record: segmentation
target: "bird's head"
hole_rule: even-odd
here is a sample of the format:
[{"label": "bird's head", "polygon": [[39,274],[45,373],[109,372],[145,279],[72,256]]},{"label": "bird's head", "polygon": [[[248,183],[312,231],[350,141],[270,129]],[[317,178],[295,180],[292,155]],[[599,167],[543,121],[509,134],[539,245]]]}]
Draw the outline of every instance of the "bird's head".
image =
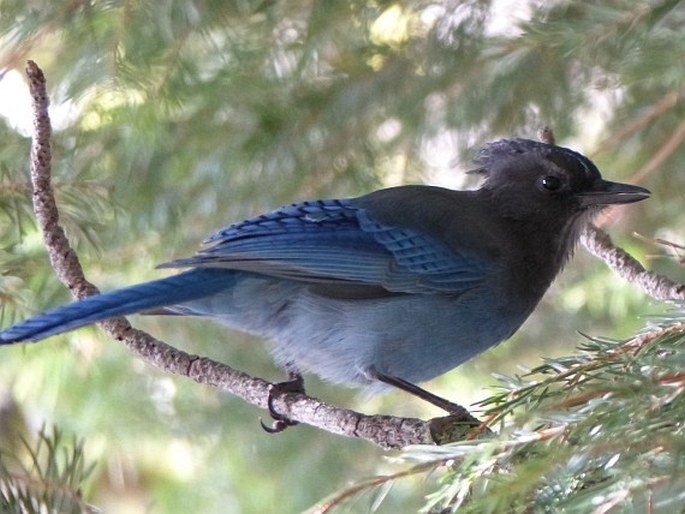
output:
[{"label": "bird's head", "polygon": [[512,139],[493,142],[481,149],[474,161],[478,167],[474,171],[486,177],[480,191],[490,197],[505,216],[523,221],[536,220],[552,223],[556,221],[564,225],[587,215],[591,216],[607,205],[637,202],[647,198],[650,193],[647,189],[637,186],[604,180],[594,163],[579,153],[566,148],[526,139]]}]

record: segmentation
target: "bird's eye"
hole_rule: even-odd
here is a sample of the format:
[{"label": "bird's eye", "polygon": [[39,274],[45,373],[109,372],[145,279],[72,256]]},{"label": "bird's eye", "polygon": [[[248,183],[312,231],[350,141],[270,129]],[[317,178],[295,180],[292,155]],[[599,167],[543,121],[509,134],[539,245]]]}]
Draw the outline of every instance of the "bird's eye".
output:
[{"label": "bird's eye", "polygon": [[554,192],[559,190],[562,185],[562,181],[557,177],[552,175],[548,175],[539,179],[539,185],[542,190],[549,192]]}]

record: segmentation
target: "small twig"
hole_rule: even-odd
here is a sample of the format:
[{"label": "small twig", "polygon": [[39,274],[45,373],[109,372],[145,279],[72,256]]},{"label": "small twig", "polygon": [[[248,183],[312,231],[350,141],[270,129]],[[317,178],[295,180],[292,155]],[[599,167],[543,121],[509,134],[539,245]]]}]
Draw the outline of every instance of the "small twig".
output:
[{"label": "small twig", "polygon": [[685,300],[685,285],[676,283],[661,275],[648,271],[634,258],[622,249],[615,246],[608,235],[593,225],[587,225],[581,236],[581,242],[592,254],[603,260],[624,279],[641,287],[651,297],[658,300]]},{"label": "small twig", "polygon": [[685,97],[685,87],[665,96],[658,102],[630,123],[626,125],[620,130],[612,134],[599,144],[592,154],[593,156],[619,143],[656,118],[669,111],[680,101]]},{"label": "small twig", "polygon": [[[31,175],[34,208],[52,266],[58,278],[69,288],[76,299],[81,299],[99,292],[97,288],[86,280],[77,256],[71,247],[59,222],[59,215],[51,184],[50,121],[48,113],[48,99],[44,74],[34,61],[28,61],[26,70],[29,81],[34,119],[34,134],[31,147]],[[237,396],[254,405],[266,408],[271,384],[264,380],[250,376],[221,363],[202,357],[190,355],[156,339],[145,332],[133,328],[124,317],[118,317],[97,324],[114,339],[123,341],[130,350],[146,362],[166,372],[191,378],[197,382],[207,384]],[[337,408],[301,393],[287,393],[274,398],[273,404],[279,413],[291,420],[312,425],[336,434],[365,439],[387,449],[433,442],[431,431],[434,427],[433,422],[410,418],[362,414],[350,410]]]},{"label": "small twig", "polygon": [[658,149],[652,156],[648,162],[629,179],[631,183],[638,184],[644,181],[647,177],[661,166],[674,152],[680,148],[685,138],[685,119],[677,127],[672,134]]},{"label": "small twig", "polygon": [[364,480],[345,489],[339,492],[307,511],[307,514],[328,514],[351,498],[365,491],[371,490],[384,484],[396,481],[403,478],[421,474],[426,474],[432,470],[445,465],[454,459],[451,457],[448,459],[436,459],[429,462],[416,465],[406,470],[389,475],[379,476]]},{"label": "small twig", "polygon": [[548,126],[543,126],[538,130],[537,135],[538,139],[542,142],[547,144],[554,145],[555,143],[555,136],[552,128]]}]

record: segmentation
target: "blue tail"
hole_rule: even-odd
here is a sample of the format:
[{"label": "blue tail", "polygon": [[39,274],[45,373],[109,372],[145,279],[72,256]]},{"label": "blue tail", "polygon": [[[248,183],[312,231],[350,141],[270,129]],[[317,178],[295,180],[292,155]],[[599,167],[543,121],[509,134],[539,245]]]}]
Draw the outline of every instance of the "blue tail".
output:
[{"label": "blue tail", "polygon": [[62,306],[27,320],[0,332],[0,345],[28,341],[36,341],[108,318],[130,314],[146,310],[187,302],[212,295],[231,287],[236,281],[235,271],[205,268],[192,270],[170,277],[145,283],[90,297],[84,300]]}]

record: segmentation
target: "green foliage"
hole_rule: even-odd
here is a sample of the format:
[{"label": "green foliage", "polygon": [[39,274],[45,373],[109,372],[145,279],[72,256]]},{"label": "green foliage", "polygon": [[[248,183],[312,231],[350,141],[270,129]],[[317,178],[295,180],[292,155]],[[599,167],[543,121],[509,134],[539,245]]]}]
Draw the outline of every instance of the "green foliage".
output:
[{"label": "green foliage", "polygon": [[456,461],[444,479],[445,485],[430,501],[463,512],[528,512],[532,505],[537,512],[601,512],[677,512],[685,507],[682,491],[685,484],[685,450],[682,418],[685,414],[685,376],[682,371],[685,360],[685,333],[681,324],[673,331],[665,330],[658,337],[647,335],[626,341],[589,340],[580,353],[566,358],[550,360],[525,377],[503,382],[502,391],[483,403],[489,407],[487,414],[503,421],[505,416],[516,413],[495,439],[454,445],[436,452],[441,458]]},{"label": "green foliage", "polygon": [[[312,197],[356,195],[378,186],[421,181],[463,187],[468,160],[481,142],[507,136],[533,137],[542,123],[552,125],[559,141],[591,155],[608,178],[641,181],[654,192],[654,200],[612,214],[614,238],[640,258],[653,254],[650,266],[683,282],[685,271],[667,248],[648,243],[655,236],[682,243],[685,140],[685,70],[678,59],[685,48],[685,7],[675,0],[554,1],[535,4],[481,0],[296,2],[238,0],[63,2],[0,0],[0,88],[32,58],[45,70],[52,99],[54,178],[63,221],[91,280],[106,290],[157,276],[155,264],[191,254],[206,235],[225,224],[282,204]],[[0,388],[31,414],[97,443],[98,473],[87,499],[113,513],[150,505],[159,512],[298,512],[358,477],[392,471],[375,448],[300,427],[273,439],[256,430],[257,410],[198,385],[148,370],[117,345],[85,330],[32,347],[2,349]],[[619,472],[629,477],[641,462],[658,471],[665,454],[652,457],[643,443],[627,446],[614,464],[594,447],[570,446],[563,434],[550,435],[530,454],[524,435],[567,422],[574,437],[593,428],[582,423],[613,404],[625,417],[601,426],[595,441],[616,441],[644,422],[646,404],[636,405],[640,420],[623,410],[639,388],[654,389],[630,366],[621,390],[604,399],[591,398],[592,413],[573,406],[559,413],[551,408],[566,395],[587,392],[550,387],[546,400],[537,387],[517,397],[515,413],[502,427],[502,439],[462,445],[463,475],[454,467],[444,486],[466,491],[472,505],[524,507],[531,498],[553,508],[559,490],[579,494],[601,488],[609,499]],[[428,386],[462,403],[483,399],[491,371],[514,375],[518,366],[535,368],[540,358],[567,354],[577,331],[626,338],[637,326],[636,317],[662,310],[581,253],[514,341],[490,352]],[[27,179],[28,143],[16,118],[0,112],[0,319],[2,326],[67,299],[67,292],[54,280],[32,217]],[[184,350],[210,356],[271,379],[281,377],[257,341],[193,320],[145,319],[134,322]],[[313,394],[365,411],[427,416],[431,415],[399,393],[365,400],[313,381],[307,385]],[[429,485],[405,479],[391,489],[378,511],[417,510]],[[594,482],[552,475],[547,490],[541,478],[546,471],[560,473],[576,452],[587,457],[578,465]],[[593,352],[553,363],[570,367],[610,352],[611,343],[595,339]],[[20,91],[1,93],[27,116]],[[616,363],[599,372],[603,383],[624,370]],[[377,504],[372,497],[353,508],[366,511]],[[283,475],[294,479],[287,496],[281,487]],[[634,229],[648,238],[637,242],[628,235]],[[497,460],[511,446],[510,462]],[[479,490],[503,495],[481,499]],[[523,465],[526,472],[502,474]]]},{"label": "green foliage", "polygon": [[430,446],[407,449],[402,459],[417,464],[394,475],[369,481],[338,496],[331,503],[337,505],[358,493],[411,475],[441,472],[440,485],[427,496],[427,503],[422,512],[496,513],[503,512],[681,512],[685,506],[683,491],[685,484],[685,390],[685,311],[680,310],[660,327],[653,325],[641,335],[625,341],[591,339],[574,355],[549,360],[526,375],[513,378],[501,377],[498,390],[482,403],[484,419],[499,433],[440,447]]},{"label": "green foliage", "polygon": [[63,434],[56,428],[49,434],[44,428],[40,431],[34,444],[24,442],[23,449],[27,456],[23,458],[0,449],[0,513],[37,514],[45,512],[68,513],[89,513],[97,512],[81,499],[81,489],[92,471],[92,467],[86,467],[83,449],[83,443],[75,439],[70,443],[65,443]]}]

